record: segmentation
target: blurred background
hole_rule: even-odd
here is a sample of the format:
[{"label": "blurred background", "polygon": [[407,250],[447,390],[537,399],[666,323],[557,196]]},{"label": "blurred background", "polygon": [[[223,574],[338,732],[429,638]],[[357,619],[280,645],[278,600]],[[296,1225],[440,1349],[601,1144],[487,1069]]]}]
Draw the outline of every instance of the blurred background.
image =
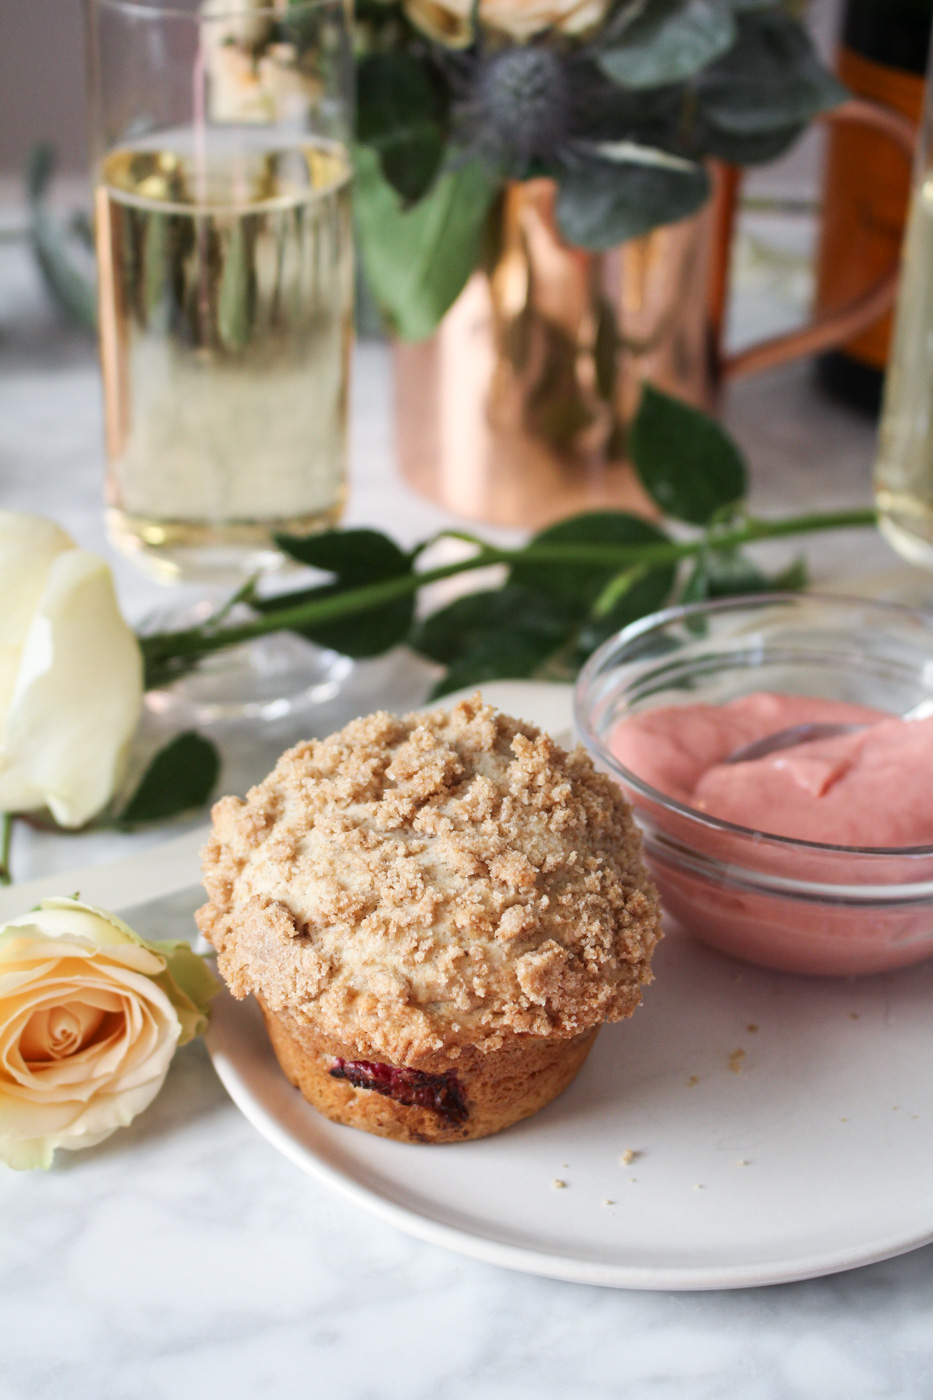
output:
[{"label": "blurred background", "polygon": [[[87,168],[85,65],[82,0],[0,0],[0,195],[6,203],[15,198],[28,152],[37,141],[50,141],[57,150],[60,174],[81,181]],[[784,199],[816,198],[818,189],[822,138],[814,131],[803,138],[789,155],[765,169],[752,172],[746,182],[746,195]],[[824,54],[830,56],[835,48],[842,0],[811,0],[808,21]]]}]

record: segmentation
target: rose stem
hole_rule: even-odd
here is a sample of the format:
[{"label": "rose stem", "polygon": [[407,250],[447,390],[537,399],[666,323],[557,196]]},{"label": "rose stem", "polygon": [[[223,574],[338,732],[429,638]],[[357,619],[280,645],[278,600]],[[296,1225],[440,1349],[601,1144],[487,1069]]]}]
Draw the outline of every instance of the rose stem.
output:
[{"label": "rose stem", "polygon": [[10,885],[12,881],[12,875],[10,867],[10,850],[14,817],[11,813],[1,813],[0,818],[0,885]]},{"label": "rose stem", "polygon": [[[538,563],[561,567],[601,567],[622,570],[636,565],[661,566],[714,550],[724,550],[759,541],[840,528],[863,528],[877,523],[873,510],[865,508],[821,514],[811,514],[770,521],[749,518],[736,527],[714,529],[691,541],[654,541],[637,545],[561,544],[535,543],[516,549],[495,548],[476,541],[480,547],[476,556],[420,573],[391,578],[266,614],[254,620],[206,634],[201,627],[144,635],[138,639],[148,663],[213,652],[278,631],[331,621],[380,606],[417,592],[427,584],[494,564]],[[460,532],[442,531],[438,538],[451,534],[464,539]]]}]

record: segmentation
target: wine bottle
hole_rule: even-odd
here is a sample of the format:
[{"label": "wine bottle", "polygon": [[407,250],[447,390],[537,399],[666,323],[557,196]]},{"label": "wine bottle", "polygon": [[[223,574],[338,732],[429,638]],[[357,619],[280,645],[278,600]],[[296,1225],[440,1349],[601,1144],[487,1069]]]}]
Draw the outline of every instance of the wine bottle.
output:
[{"label": "wine bottle", "polygon": [[[816,311],[832,312],[871,287],[898,256],[903,237],[910,187],[910,170],[882,136],[842,123],[831,131],[824,175],[822,228],[817,263]],[[933,0],[845,0],[837,72],[852,94],[892,106],[919,126],[933,10]],[[878,414],[891,334],[891,318],[888,314],[840,348],[819,358],[819,378],[824,387],[834,396],[873,415]]]}]

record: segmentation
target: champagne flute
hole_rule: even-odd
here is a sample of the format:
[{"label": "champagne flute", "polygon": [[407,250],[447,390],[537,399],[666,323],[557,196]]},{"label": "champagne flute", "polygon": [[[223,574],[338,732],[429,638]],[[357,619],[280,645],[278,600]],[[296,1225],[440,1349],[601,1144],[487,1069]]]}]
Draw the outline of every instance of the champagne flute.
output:
[{"label": "champagne flute", "polygon": [[892,347],[885,383],[875,474],[875,496],[881,532],[907,561],[933,570],[933,84],[930,80],[933,56],[928,66],[925,114],[915,161],[912,196],[905,238]]},{"label": "champagne flute", "polygon": [[[158,625],[186,626],[214,611],[219,594],[289,565],[274,539],[276,531],[302,534],[335,524],[342,512],[346,482],[348,389],[353,285],[349,156],[353,71],[348,9],[342,0],[265,0],[88,0],[96,225],[106,445],[106,521],[110,541],[157,581],[198,584],[207,595],[193,610]],[[200,670],[149,698],[154,708],[201,722],[236,716],[280,716],[332,693],[350,664],[287,633],[212,658]]]}]

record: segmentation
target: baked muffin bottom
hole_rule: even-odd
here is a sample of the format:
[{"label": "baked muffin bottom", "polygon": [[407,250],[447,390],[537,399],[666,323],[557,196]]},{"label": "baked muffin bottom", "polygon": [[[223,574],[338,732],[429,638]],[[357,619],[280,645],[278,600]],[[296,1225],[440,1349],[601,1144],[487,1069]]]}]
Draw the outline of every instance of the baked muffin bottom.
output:
[{"label": "baked muffin bottom", "polygon": [[[283,1013],[273,1013],[259,1000],[274,1052],[287,1078],[318,1111],[333,1121],[402,1142],[435,1143],[463,1141],[491,1135],[540,1110],[567,1088],[583,1064],[598,1032],[598,1026],[572,1038],[515,1037],[498,1049],[485,1052],[465,1046],[456,1060],[432,1055],[430,1063],[391,1068],[426,1079],[444,1078],[452,1091],[445,1096],[453,1111],[449,1114],[417,1104],[403,1103],[373,1088],[360,1087],[343,1075],[343,1065],[379,1062],[379,1057],[320,1034]],[[457,1110],[458,1101],[467,1111],[462,1119]]]}]

